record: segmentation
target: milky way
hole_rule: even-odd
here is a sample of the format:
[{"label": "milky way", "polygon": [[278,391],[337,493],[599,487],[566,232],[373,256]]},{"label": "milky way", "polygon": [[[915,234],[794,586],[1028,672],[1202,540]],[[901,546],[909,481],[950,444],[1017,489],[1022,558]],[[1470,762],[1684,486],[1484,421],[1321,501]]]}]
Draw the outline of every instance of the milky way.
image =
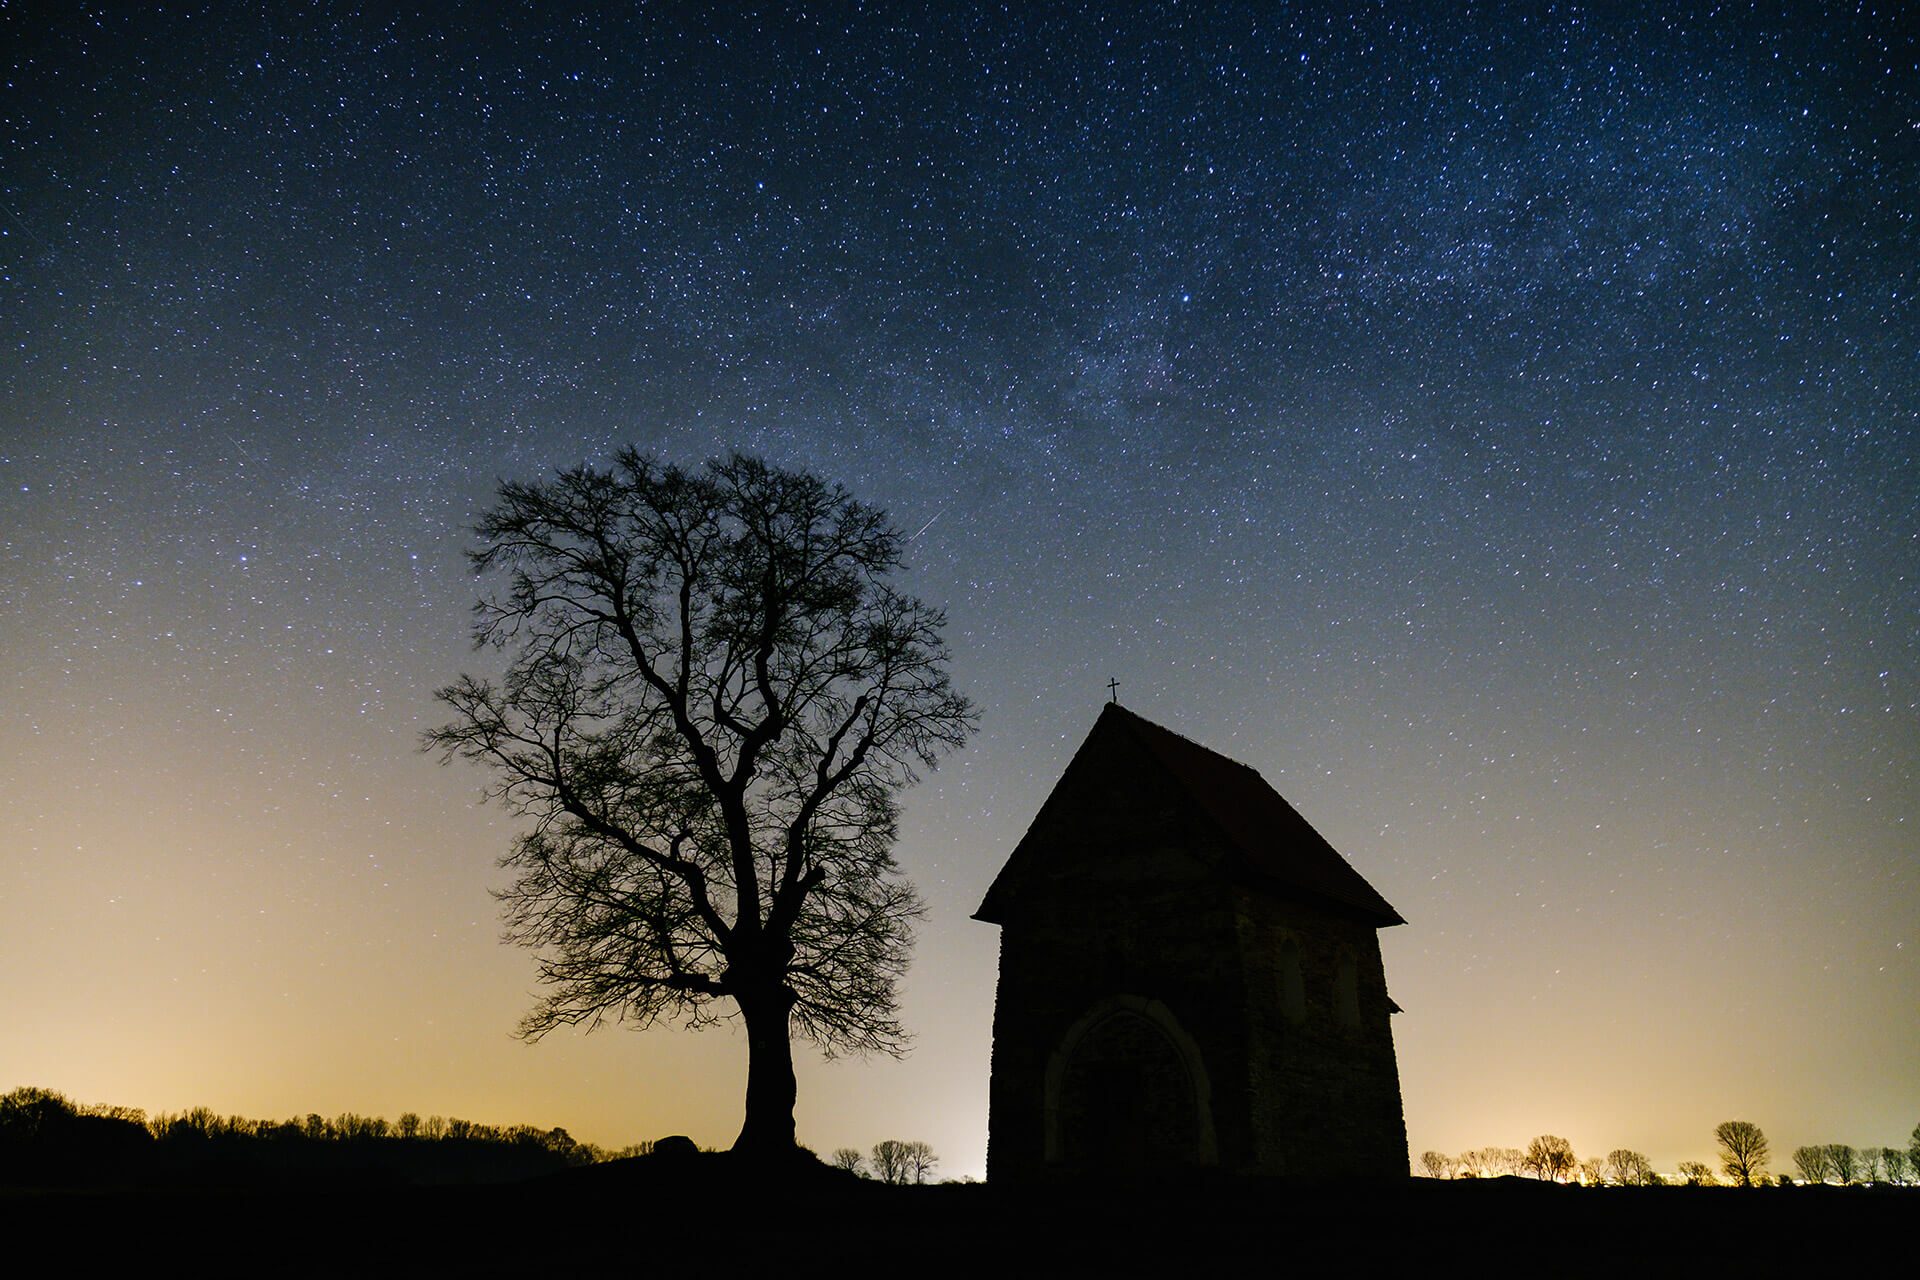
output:
[{"label": "milky way", "polygon": [[472,802],[483,779],[418,755],[436,687],[491,660],[467,647],[467,532],[495,485],[638,446],[683,463],[738,449],[823,473],[914,528],[912,589],[949,609],[959,682],[984,713],[979,739],[908,797],[900,857],[933,906],[904,1008],[920,1046],[909,1060],[804,1067],[800,1137],[821,1148],[926,1137],[954,1175],[982,1168],[995,930],[966,919],[1117,679],[1130,708],[1262,770],[1409,919],[1385,938],[1414,1154],[1567,1133],[1583,1155],[1636,1146],[1666,1163],[1709,1153],[1713,1125],[1736,1114],[1793,1143],[1897,1144],[1920,1116],[1920,788],[1920,56],[1893,16],[1740,7],[1686,19],[1565,7],[1025,7],[937,17],[869,5],[703,23],[675,5],[621,19],[403,20],[333,12],[0,18],[8,75],[0,181],[0,972],[0,1087],[37,1082],[95,1101],[261,1113],[419,1110],[552,1125],[612,1146],[674,1130],[725,1143],[737,1121],[744,1046],[720,1033],[507,1040],[533,980],[529,957],[498,946],[494,903],[509,820]]}]

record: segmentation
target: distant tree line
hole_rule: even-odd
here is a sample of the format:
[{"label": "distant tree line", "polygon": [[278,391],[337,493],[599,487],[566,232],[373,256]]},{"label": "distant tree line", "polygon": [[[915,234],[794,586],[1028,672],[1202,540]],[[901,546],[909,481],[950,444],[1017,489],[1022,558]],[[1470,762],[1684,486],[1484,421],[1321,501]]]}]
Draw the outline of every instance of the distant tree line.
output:
[{"label": "distant tree line", "polygon": [[[1675,1182],[1691,1185],[1718,1185],[1723,1178],[1732,1185],[1753,1186],[1772,1180],[1768,1173],[1769,1143],[1758,1126],[1734,1119],[1718,1125],[1714,1133],[1720,1156],[1718,1171],[1701,1161],[1681,1161],[1672,1179],[1661,1176],[1642,1153],[1618,1148],[1602,1159],[1577,1159],[1568,1140],[1550,1134],[1535,1138],[1526,1149],[1487,1147],[1451,1156],[1434,1150],[1422,1153],[1421,1172],[1434,1179],[1528,1176],[1543,1180],[1586,1185],[1645,1186]],[[1801,1181],[1811,1183],[1920,1185],[1920,1125],[1916,1125],[1906,1149],[1887,1147],[1855,1148],[1841,1144],[1799,1147],[1792,1156]]]},{"label": "distant tree line", "polygon": [[1920,1184],[1920,1126],[1916,1126],[1907,1149],[1884,1147],[1855,1148],[1844,1143],[1804,1146],[1794,1149],[1793,1160],[1801,1179],[1806,1182],[1847,1184],[1884,1182],[1900,1184]]},{"label": "distant tree line", "polygon": [[905,1141],[888,1139],[877,1143],[872,1150],[870,1160],[855,1148],[842,1147],[834,1152],[830,1163],[843,1170],[893,1185],[922,1184],[927,1182],[938,1163],[938,1158],[929,1144],[923,1141]]},{"label": "distant tree line", "polygon": [[[49,1088],[22,1087],[0,1096],[0,1186],[194,1184],[225,1185],[343,1180],[422,1185],[517,1181],[566,1168],[648,1155],[655,1144],[643,1141],[614,1151],[574,1140],[565,1129],[486,1125],[462,1119],[406,1112],[395,1121],[348,1112],[330,1118],[314,1113],[278,1121],[220,1115],[205,1107],[149,1115],[136,1108],[81,1104]],[[939,1159],[927,1142],[888,1140],[876,1144],[869,1159],[850,1147],[835,1152],[830,1164],[889,1184],[922,1184],[930,1181]],[[689,1139],[665,1140],[695,1150]]]},{"label": "distant tree line", "polygon": [[204,1107],[149,1116],[136,1108],[82,1105],[48,1088],[22,1087],[0,1096],[0,1185],[146,1182],[164,1179],[224,1183],[348,1176],[379,1181],[437,1183],[508,1181],[640,1152],[641,1146],[613,1153],[574,1140],[565,1130],[491,1126],[455,1118],[406,1113],[396,1121],[347,1113],[330,1118],[315,1114],[278,1121],[219,1115]]}]

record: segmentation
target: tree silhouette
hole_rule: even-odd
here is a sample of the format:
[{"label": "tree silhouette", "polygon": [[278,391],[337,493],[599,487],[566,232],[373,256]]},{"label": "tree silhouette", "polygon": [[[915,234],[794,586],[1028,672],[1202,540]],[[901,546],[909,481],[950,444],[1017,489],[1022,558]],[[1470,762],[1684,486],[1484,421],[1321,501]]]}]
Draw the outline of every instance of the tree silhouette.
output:
[{"label": "tree silhouette", "polygon": [[1617,1149],[1609,1153],[1606,1164],[1607,1174],[1612,1181],[1622,1185],[1639,1186],[1646,1185],[1651,1181],[1653,1172],[1650,1161],[1641,1153],[1628,1149]]},{"label": "tree silhouette", "polygon": [[1752,1186],[1756,1176],[1764,1173],[1769,1151],[1768,1141],[1759,1127],[1749,1122],[1734,1120],[1721,1123],[1715,1130],[1716,1139],[1721,1149],[1721,1163],[1723,1172],[1740,1186]]},{"label": "tree silhouette", "polygon": [[509,939],[536,950],[547,995],[521,1024],[530,1040],[562,1025],[674,1021],[695,1027],[737,1014],[745,1022],[750,1056],[744,1122],[734,1149],[768,1154],[794,1148],[792,1036],[798,1033],[827,1051],[902,1051],[895,995],[921,904],[892,861],[897,792],[971,732],[972,709],[949,685],[943,614],[889,585],[905,540],[883,514],[816,478],[736,455],[692,473],[623,450],[610,472],[583,467],[538,484],[505,483],[478,528],[475,570],[509,570],[507,590],[481,599],[475,637],[513,653],[500,684],[467,676],[438,692],[455,719],[426,737],[427,747],[488,765],[495,779],[488,794],[533,823],[501,863],[516,876],[502,895]]},{"label": "tree silhouette", "polygon": [[905,1143],[905,1156],[908,1179],[916,1184],[924,1184],[931,1175],[938,1162],[938,1158],[930,1145],[926,1141],[917,1140]]},{"label": "tree silhouette", "polygon": [[1697,1161],[1681,1161],[1678,1167],[1679,1176],[1687,1185],[1708,1186],[1717,1185],[1717,1181],[1708,1165]]},{"label": "tree silhouette", "polygon": [[1889,1182],[1900,1184],[1909,1181],[1909,1172],[1912,1167],[1908,1152],[1899,1148],[1885,1148],[1883,1154],[1886,1176]]},{"label": "tree silhouette", "polygon": [[1565,1138],[1552,1135],[1541,1135],[1532,1141],[1523,1158],[1524,1168],[1541,1180],[1562,1181],[1575,1169],[1576,1161],[1570,1142]]},{"label": "tree silhouette", "polygon": [[1460,1171],[1462,1176],[1473,1179],[1495,1177],[1516,1172],[1523,1153],[1513,1149],[1489,1147],[1464,1151],[1460,1157]]},{"label": "tree silhouette", "polygon": [[1823,1145],[1801,1146],[1792,1153],[1794,1162],[1804,1180],[1817,1183],[1825,1181],[1832,1169],[1829,1148]]},{"label": "tree silhouette", "polygon": [[903,1141],[888,1139],[877,1143],[872,1150],[871,1161],[875,1177],[881,1181],[893,1185],[903,1184],[908,1181],[910,1165],[908,1148],[909,1144]]},{"label": "tree silhouette", "polygon": [[1851,1183],[1855,1180],[1858,1163],[1858,1153],[1849,1144],[1828,1144],[1826,1148],[1829,1163],[1834,1175],[1843,1185]]}]

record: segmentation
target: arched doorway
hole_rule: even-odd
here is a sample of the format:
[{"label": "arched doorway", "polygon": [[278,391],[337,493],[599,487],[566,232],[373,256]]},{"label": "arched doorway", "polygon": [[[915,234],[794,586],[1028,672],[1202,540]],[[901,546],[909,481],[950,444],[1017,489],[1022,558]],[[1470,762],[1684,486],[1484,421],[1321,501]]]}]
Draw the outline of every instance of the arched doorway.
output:
[{"label": "arched doorway", "polygon": [[1123,996],[1104,1001],[1071,1028],[1048,1065],[1047,1145],[1049,1161],[1091,1171],[1124,1174],[1181,1168],[1214,1162],[1214,1142],[1206,1080],[1196,1047],[1161,1003]]}]

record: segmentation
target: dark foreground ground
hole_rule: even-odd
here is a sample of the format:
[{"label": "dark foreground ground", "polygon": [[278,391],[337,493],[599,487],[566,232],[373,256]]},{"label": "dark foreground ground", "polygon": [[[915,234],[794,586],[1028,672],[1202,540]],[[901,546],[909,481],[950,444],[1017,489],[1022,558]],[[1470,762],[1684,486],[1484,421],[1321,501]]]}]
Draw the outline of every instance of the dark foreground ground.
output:
[{"label": "dark foreground ground", "polygon": [[719,1157],[704,1156],[666,1168],[640,1161],[593,1167],[519,1184],[431,1188],[319,1186],[0,1190],[0,1237],[13,1261],[40,1258],[41,1274],[363,1275],[946,1276],[1010,1277],[1232,1272],[1236,1274],[1649,1275],[1689,1272],[1728,1275],[1828,1274],[1837,1259],[1907,1258],[1920,1231],[1920,1190],[1889,1188],[1565,1188],[1515,1180],[1445,1183],[1416,1179],[1389,1185],[1232,1184],[1027,1191],[984,1185],[891,1188],[815,1174],[797,1178],[742,1177]]}]

